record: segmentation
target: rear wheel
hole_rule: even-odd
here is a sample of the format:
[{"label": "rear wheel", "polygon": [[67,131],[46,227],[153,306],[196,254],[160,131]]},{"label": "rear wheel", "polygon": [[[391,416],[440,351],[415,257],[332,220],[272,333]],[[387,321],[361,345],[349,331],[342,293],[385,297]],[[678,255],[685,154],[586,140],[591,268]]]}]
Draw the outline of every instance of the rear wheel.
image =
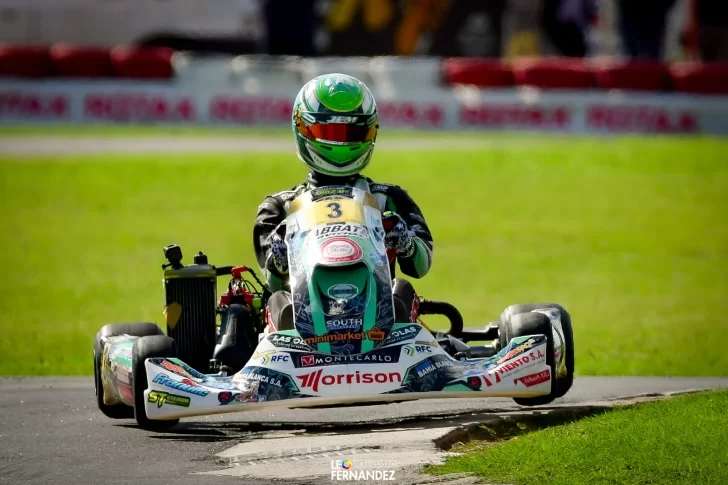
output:
[{"label": "rear wheel", "polygon": [[94,348],[93,352],[94,362],[94,375],[95,391],[98,407],[105,416],[114,419],[130,419],[134,417],[134,413],[133,408],[123,404],[118,404],[110,405],[104,404],[104,392],[102,380],[101,363],[104,345],[102,341],[102,337],[109,337],[121,335],[128,335],[140,337],[154,335],[163,335],[162,330],[154,323],[145,322],[143,323],[126,323],[108,324],[101,328],[97,333],[94,340]]},{"label": "rear wheel", "polygon": [[[563,357],[567,375],[559,377],[555,371],[552,375],[557,376],[552,385],[552,392],[548,395],[531,398],[518,398],[514,400],[520,405],[536,405],[547,404],[558,398],[563,397],[573,385],[574,377],[574,346],[573,331],[569,314],[561,305],[553,303],[514,304],[504,310],[500,317],[499,328],[508,330],[516,316],[524,314],[528,315],[533,314],[543,315],[549,322],[549,336],[553,342],[552,329],[550,321],[546,315],[532,311],[543,309],[555,309],[559,311],[562,325],[565,355]],[[501,330],[500,335],[501,346],[507,345],[511,338]],[[555,356],[551,350],[551,360]]]},{"label": "rear wheel", "polygon": [[134,390],[134,417],[141,428],[153,431],[163,431],[176,425],[180,419],[168,420],[152,420],[147,417],[145,410],[144,392],[148,387],[148,383],[145,363],[145,359],[158,357],[171,358],[177,357],[177,348],[174,338],[163,336],[156,336],[143,337],[135,342],[132,351],[132,370]]}]

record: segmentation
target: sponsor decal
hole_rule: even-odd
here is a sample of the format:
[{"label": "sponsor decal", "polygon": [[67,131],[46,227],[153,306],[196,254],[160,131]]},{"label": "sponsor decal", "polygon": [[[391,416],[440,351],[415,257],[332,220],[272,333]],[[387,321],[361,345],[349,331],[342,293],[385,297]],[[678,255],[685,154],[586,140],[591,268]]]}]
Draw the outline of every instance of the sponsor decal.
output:
[{"label": "sponsor decal", "polygon": [[186,96],[179,96],[162,92],[156,93],[100,93],[90,92],[83,98],[83,115],[85,119],[90,121],[101,120],[128,121],[195,121],[197,117],[193,98]]},{"label": "sponsor decal", "polygon": [[152,359],[151,362],[156,365],[166,369],[167,370],[178,375],[192,379],[200,379],[205,377],[203,375],[195,371],[189,371],[183,367],[168,360],[164,359]]},{"label": "sponsor decal", "polygon": [[548,369],[537,373],[533,374],[523,377],[514,379],[514,385],[517,385],[520,380],[526,387],[530,387],[549,381],[550,377],[550,369]]},{"label": "sponsor decal", "polygon": [[405,352],[408,356],[413,356],[417,353],[432,353],[431,347],[427,345],[415,345],[409,344],[402,347]]},{"label": "sponsor decal", "polygon": [[340,237],[332,237],[324,242],[320,248],[323,263],[324,262],[335,263],[356,261],[362,258],[363,252],[360,246],[352,240]]},{"label": "sponsor decal", "polygon": [[274,376],[260,374],[249,369],[243,369],[239,375],[240,378],[248,379],[253,381],[257,381],[273,385],[278,387],[282,387],[282,384],[280,380]]},{"label": "sponsor decal", "polygon": [[128,385],[131,384],[130,379],[130,372],[128,372],[125,368],[121,368],[117,366],[115,373],[117,380],[120,382]]},{"label": "sponsor decal", "polygon": [[541,106],[532,106],[516,104],[493,104],[489,103],[478,106],[461,106],[459,116],[461,126],[509,127],[538,128],[550,129],[557,128],[564,129],[570,126],[572,118],[572,113],[570,108],[566,106],[545,107]]},{"label": "sponsor decal", "polygon": [[344,197],[351,198],[353,194],[353,191],[351,187],[322,187],[311,190],[311,194],[312,200],[315,201],[319,199],[324,197],[339,196]]},{"label": "sponsor decal", "polygon": [[272,362],[289,362],[289,356],[285,354],[276,354],[276,350],[269,350],[264,352],[257,352],[253,354],[253,359],[261,358],[261,364],[266,365]]},{"label": "sponsor decal", "polygon": [[291,122],[291,115],[290,100],[285,97],[261,96],[240,96],[218,95],[211,100],[208,106],[208,112],[210,121],[246,125],[253,123],[277,123]]},{"label": "sponsor decal", "polygon": [[149,394],[148,401],[152,403],[156,403],[159,408],[166,404],[185,407],[189,407],[190,402],[190,398],[169,393],[160,391],[151,391]]},{"label": "sponsor decal", "polygon": [[306,350],[310,351],[310,348],[302,338],[289,336],[287,335],[273,334],[268,336],[268,340],[276,346],[279,347],[284,347],[297,350]]},{"label": "sponsor decal", "polygon": [[534,339],[530,339],[525,342],[517,346],[508,352],[502,357],[497,360],[497,363],[500,364],[506,361],[523,352],[532,348],[534,343]]},{"label": "sponsor decal", "polygon": [[588,128],[602,132],[635,132],[658,133],[693,133],[699,131],[698,114],[689,110],[667,109],[663,107],[644,105],[628,105],[614,106],[599,104],[595,104],[586,107],[586,124]]},{"label": "sponsor decal", "polygon": [[202,384],[206,387],[211,387],[211,388],[227,390],[236,389],[235,385],[229,382],[219,381],[212,379],[206,379]]},{"label": "sponsor decal", "polygon": [[451,366],[456,364],[457,362],[452,361],[448,360],[442,360],[434,362],[428,359],[414,367],[418,377],[423,377],[438,369]]},{"label": "sponsor decal", "polygon": [[323,370],[321,369],[302,376],[295,376],[302,381],[301,388],[311,388],[313,392],[318,392],[320,385],[326,386],[350,384],[365,384],[376,383],[380,384],[401,382],[402,378],[400,372],[380,373],[361,373],[359,370],[354,373],[327,375],[322,376]]},{"label": "sponsor decal", "polygon": [[158,374],[153,380],[153,382],[168,387],[193,394],[201,396],[205,396],[209,394],[209,392],[197,386],[193,386],[188,384],[171,379],[168,375],[164,374]]},{"label": "sponsor decal", "polygon": [[527,355],[522,355],[515,360],[511,362],[505,363],[490,373],[498,372],[501,376],[519,368],[522,367],[533,364],[540,360],[544,359],[544,354],[539,350],[538,350]]},{"label": "sponsor decal", "polygon": [[391,363],[399,361],[396,357],[390,354],[377,352],[352,355],[332,355],[320,354],[302,355],[300,358],[300,366],[305,367],[317,365],[347,364],[354,363]]},{"label": "sponsor decal", "polygon": [[0,91],[0,118],[43,119],[69,119],[71,114],[72,99],[69,95],[63,94],[48,94],[13,90],[11,91]]},{"label": "sponsor decal", "polygon": [[196,387],[200,387],[200,385],[198,383],[194,382],[187,378],[183,378],[181,382],[190,386]]},{"label": "sponsor decal", "polygon": [[493,379],[494,379],[495,383],[500,383],[502,380],[499,374],[495,373],[490,379],[488,377],[484,376],[482,376],[484,382],[486,383],[487,387],[491,387],[494,383],[490,380]]},{"label": "sponsor decal", "polygon": [[261,400],[258,395],[259,382],[255,380],[251,385],[249,389],[241,393],[235,393],[227,391],[218,394],[218,399],[221,405],[226,405],[234,401],[239,403],[254,402]]},{"label": "sponsor decal", "polygon": [[121,397],[123,401],[130,403],[134,403],[133,391],[131,387],[126,385],[120,384],[117,387],[117,388]]},{"label": "sponsor decal", "polygon": [[402,327],[395,330],[391,331],[385,343],[386,344],[392,344],[404,341],[415,337],[419,332],[421,328],[419,325],[410,325]]},{"label": "sponsor decal", "polygon": [[112,369],[111,358],[110,360],[109,352],[111,347],[111,343],[106,342],[102,351],[101,368],[102,370],[106,370],[111,371]]},{"label": "sponsor decal", "polygon": [[369,238],[369,230],[364,226],[357,223],[330,223],[316,230],[316,237],[320,239],[336,236],[343,237],[352,237]]},{"label": "sponsor decal", "polygon": [[337,284],[332,286],[327,290],[327,294],[330,298],[337,299],[347,299],[351,298],[355,296],[359,293],[359,289],[355,286],[350,284]]},{"label": "sponsor decal", "polygon": [[334,318],[326,320],[326,325],[329,330],[353,330],[361,328],[363,324],[363,318]]},{"label": "sponsor decal", "polygon": [[375,328],[368,332],[349,332],[333,334],[328,334],[304,339],[304,342],[308,344],[314,344],[347,340],[363,340],[367,339],[375,341],[380,341],[384,339],[384,333]]}]

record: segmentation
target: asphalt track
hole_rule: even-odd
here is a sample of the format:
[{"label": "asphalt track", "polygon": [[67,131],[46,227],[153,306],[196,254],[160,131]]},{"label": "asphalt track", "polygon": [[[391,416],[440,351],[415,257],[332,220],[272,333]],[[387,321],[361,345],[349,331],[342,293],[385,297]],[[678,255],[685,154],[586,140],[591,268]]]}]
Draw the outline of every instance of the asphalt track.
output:
[{"label": "asphalt track", "polygon": [[[339,433],[352,428],[364,431],[395,427],[400,428],[426,429],[429,424],[459,416],[477,417],[519,410],[519,406],[509,399],[440,399],[370,406],[249,412],[187,419],[167,433],[151,433],[138,429],[131,420],[113,422],[96,409],[92,377],[81,378],[0,378],[0,483],[25,484],[136,484],[151,485],[260,484],[261,479],[207,474],[230,466],[230,462],[215,455],[238,444],[271,438],[271,430],[303,430],[304,436],[320,436],[324,433]],[[151,138],[37,137],[0,137],[0,154],[20,159],[26,156],[49,155],[77,155],[99,153],[169,153],[271,151],[291,151],[289,144],[282,138],[267,140],[248,137]],[[728,378],[581,377],[566,397],[555,404],[576,405],[640,395],[722,387],[728,389]],[[511,150],[523,149],[523,140],[464,141],[428,140],[425,149],[449,149],[483,147]],[[413,149],[413,142],[395,140],[381,144],[380,149]],[[304,466],[292,461],[287,467]]]},{"label": "asphalt track", "polygon": [[[195,473],[219,470],[229,464],[214,455],[239,443],[259,439],[269,430],[302,429],[311,434],[342,430],[346,428],[375,429],[395,423],[400,427],[453,416],[489,413],[517,410],[519,406],[509,399],[443,399],[371,406],[247,412],[187,419],[167,433],[150,433],[137,428],[132,420],[114,421],[107,418],[96,409],[92,377],[80,378],[0,378],[0,483],[138,484],[190,484],[261,483],[257,480]],[[567,396],[559,401],[563,404],[579,404],[647,394],[710,388],[728,387],[728,378],[581,377]]]}]

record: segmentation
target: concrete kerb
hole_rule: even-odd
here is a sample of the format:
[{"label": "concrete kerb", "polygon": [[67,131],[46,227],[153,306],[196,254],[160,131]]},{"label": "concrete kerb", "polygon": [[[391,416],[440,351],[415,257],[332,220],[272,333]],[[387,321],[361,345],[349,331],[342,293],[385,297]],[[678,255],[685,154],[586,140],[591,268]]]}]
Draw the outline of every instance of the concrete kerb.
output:
[{"label": "concrete kerb", "polygon": [[505,419],[519,420],[537,414],[565,414],[583,416],[592,415],[610,408],[664,399],[681,394],[700,392],[707,389],[691,389],[685,391],[636,395],[632,397],[610,400],[532,408],[444,417],[433,420],[389,424],[384,426],[352,429],[345,425],[347,429],[324,428],[314,434],[303,429],[288,431],[281,430],[262,432],[252,440],[237,445],[218,454],[218,463],[228,467],[208,473],[269,480],[274,479],[281,484],[334,483],[331,472],[337,470],[337,460],[351,460],[356,468],[357,463],[395,462],[383,469],[394,471],[396,482],[409,485],[424,484],[462,485],[479,483],[474,476],[434,476],[423,474],[424,465],[439,464],[453,454],[447,451],[456,443],[465,443],[471,439],[474,431],[484,423]]}]

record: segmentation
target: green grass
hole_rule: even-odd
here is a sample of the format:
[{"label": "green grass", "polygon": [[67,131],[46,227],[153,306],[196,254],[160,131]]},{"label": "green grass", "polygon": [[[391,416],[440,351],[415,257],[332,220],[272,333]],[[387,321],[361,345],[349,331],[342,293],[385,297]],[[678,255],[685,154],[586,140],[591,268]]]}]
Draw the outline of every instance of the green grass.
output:
[{"label": "green grass", "polygon": [[426,471],[435,474],[474,472],[489,483],[507,483],[517,485],[625,485],[710,484],[721,485],[728,482],[728,391],[716,391],[710,393],[693,395],[612,411],[560,426],[550,428],[503,441],[470,443],[452,450],[464,454],[447,459],[444,465],[427,467]]},{"label": "green grass", "polygon": [[[424,297],[453,301],[471,325],[488,323],[508,304],[544,300],[558,301],[571,311],[575,328],[577,373],[617,375],[728,375],[728,355],[719,344],[728,327],[728,185],[727,142],[710,139],[552,139],[542,146],[533,142],[547,138],[525,136],[484,149],[377,152],[368,175],[378,180],[402,184],[420,204],[436,239],[433,270],[415,286]],[[118,156],[0,159],[0,205],[3,226],[0,255],[0,375],[35,374],[90,374],[92,336],[102,324],[118,321],[162,321],[161,247],[174,241],[181,245],[189,263],[194,252],[203,249],[214,264],[254,264],[251,231],[257,206],[266,194],[294,185],[305,177],[305,167],[289,153],[242,153],[238,155],[178,156]]]}]

